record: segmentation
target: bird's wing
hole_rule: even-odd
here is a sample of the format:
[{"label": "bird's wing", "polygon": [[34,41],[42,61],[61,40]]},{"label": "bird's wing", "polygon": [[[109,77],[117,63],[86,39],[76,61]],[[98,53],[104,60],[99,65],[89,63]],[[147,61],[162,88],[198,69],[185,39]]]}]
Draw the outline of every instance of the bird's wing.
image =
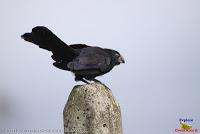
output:
[{"label": "bird's wing", "polygon": [[[70,70],[67,66],[68,62],[70,62],[74,59],[72,58],[62,58],[61,56],[61,58],[57,56],[59,54],[55,55],[57,54],[54,54],[51,56],[54,61],[57,61],[53,63],[54,66],[60,69],[66,70],[70,71]],[[77,53],[80,53],[81,49],[85,48],[86,47],[90,47],[90,46],[83,44],[72,44],[68,46],[70,47],[75,50],[76,50]]]},{"label": "bird's wing", "polygon": [[105,72],[108,67],[110,64],[111,60],[109,54],[108,54],[100,48],[96,47],[88,47],[83,49],[82,48],[80,55],[76,57],[73,61],[68,63],[68,68],[73,71],[84,71],[84,72],[88,70],[95,70],[103,72]]},{"label": "bird's wing", "polygon": [[[51,56],[54,61],[59,62],[60,65],[62,61],[62,63],[62,65],[64,61],[65,63],[64,64],[66,65],[66,63],[72,60],[72,57],[69,57],[69,53],[68,56],[66,52],[65,54],[65,51],[61,51],[59,53],[53,52],[55,53]],[[82,49],[86,47],[90,47],[90,46],[83,44],[72,44],[70,45],[69,46],[69,47],[77,51],[75,52],[78,53],[79,53],[80,49]],[[57,62],[56,65],[58,64]],[[64,48],[62,49],[64,50]]]}]

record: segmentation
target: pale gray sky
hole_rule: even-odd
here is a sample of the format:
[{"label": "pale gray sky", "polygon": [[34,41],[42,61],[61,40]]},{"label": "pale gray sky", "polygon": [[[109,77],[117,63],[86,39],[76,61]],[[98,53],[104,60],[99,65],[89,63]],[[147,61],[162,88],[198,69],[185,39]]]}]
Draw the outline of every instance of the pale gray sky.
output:
[{"label": "pale gray sky", "polygon": [[63,129],[63,123],[62,112],[68,96],[74,85],[83,83],[76,83],[72,74],[53,67],[50,53],[22,40],[20,35],[31,30],[32,26],[43,25],[49,28],[63,40],[67,43],[84,43],[117,50],[126,58],[126,64],[121,65],[113,69],[110,73],[98,78],[110,87],[121,106],[122,112],[124,134],[172,134],[176,132],[173,130],[179,126],[178,118],[191,118],[195,120],[192,124],[194,128],[200,128],[200,62],[200,0],[194,0],[98,0],[34,0],[30,1],[26,0],[1,0],[0,9],[0,14],[1,18],[0,25],[0,40],[1,44],[0,55],[1,66],[0,73],[0,128],[10,128]]}]

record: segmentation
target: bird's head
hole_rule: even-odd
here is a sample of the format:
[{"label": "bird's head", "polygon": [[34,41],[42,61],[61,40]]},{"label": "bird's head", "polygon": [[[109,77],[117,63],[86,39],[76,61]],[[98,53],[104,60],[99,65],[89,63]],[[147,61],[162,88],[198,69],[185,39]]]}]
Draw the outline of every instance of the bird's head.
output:
[{"label": "bird's head", "polygon": [[118,65],[122,63],[125,63],[125,61],[123,57],[120,53],[116,51],[114,55],[114,61],[116,65]]},{"label": "bird's head", "polygon": [[122,63],[125,63],[125,61],[122,55],[118,52],[114,50],[108,49],[106,50],[109,51],[110,56],[111,54],[113,64],[116,65],[118,65]]}]

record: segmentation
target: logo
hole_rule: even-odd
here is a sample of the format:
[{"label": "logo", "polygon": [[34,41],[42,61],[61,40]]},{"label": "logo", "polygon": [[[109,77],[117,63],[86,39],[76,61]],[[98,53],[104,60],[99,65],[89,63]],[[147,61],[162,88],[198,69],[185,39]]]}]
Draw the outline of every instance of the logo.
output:
[{"label": "logo", "polygon": [[187,118],[182,119],[184,118],[180,118],[179,121],[179,127],[175,129],[175,132],[180,133],[184,133],[182,132],[187,133],[187,132],[190,133],[197,133],[198,131],[198,129],[197,128],[193,128],[191,124],[193,123],[193,119]]}]

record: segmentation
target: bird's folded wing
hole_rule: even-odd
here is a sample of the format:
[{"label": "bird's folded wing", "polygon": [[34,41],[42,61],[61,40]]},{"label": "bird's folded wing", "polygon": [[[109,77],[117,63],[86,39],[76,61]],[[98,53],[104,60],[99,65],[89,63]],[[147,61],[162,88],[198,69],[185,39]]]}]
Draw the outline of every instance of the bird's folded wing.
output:
[{"label": "bird's folded wing", "polygon": [[95,50],[88,50],[87,53],[83,52],[76,58],[75,58],[72,62],[68,63],[68,68],[70,68],[70,70],[75,71],[80,71],[93,70],[97,70],[103,72],[107,69],[110,64],[111,61],[109,55],[106,53],[102,51],[97,50],[93,49]]}]

